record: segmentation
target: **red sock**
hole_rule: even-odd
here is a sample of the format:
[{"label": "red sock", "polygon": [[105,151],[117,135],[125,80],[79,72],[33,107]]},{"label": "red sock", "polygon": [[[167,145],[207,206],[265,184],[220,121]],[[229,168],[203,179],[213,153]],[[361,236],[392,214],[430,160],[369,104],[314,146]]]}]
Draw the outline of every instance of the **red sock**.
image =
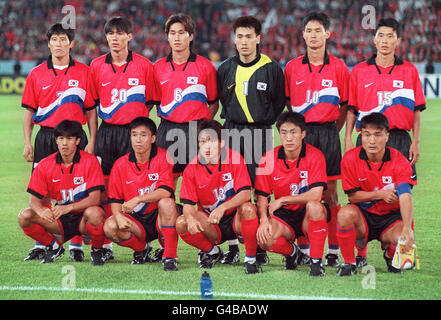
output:
[{"label": "red sock", "polygon": [[47,231],[41,226],[37,224],[35,224],[28,227],[22,227],[24,234],[30,237],[40,243],[46,246],[50,245],[54,240],[56,240],[55,236]]},{"label": "red sock", "polygon": [[83,242],[83,237],[80,235],[78,235],[71,238],[70,243],[74,245],[74,246],[81,247]]},{"label": "red sock", "polygon": [[357,251],[357,255],[360,256],[365,257],[366,259],[367,255],[367,251],[368,243],[365,243],[365,246],[362,248],[361,248],[356,245]]},{"label": "red sock", "polygon": [[103,229],[103,223],[102,223],[98,226],[94,226],[88,223],[86,223],[86,229],[91,239],[92,245],[92,247],[97,248],[102,248],[104,241],[105,237]]},{"label": "red sock", "polygon": [[146,246],[146,242],[145,241],[138,238],[132,233],[130,234],[130,238],[117,243],[117,244],[121,246],[130,248],[134,250],[135,251],[142,251],[144,250]]},{"label": "red sock", "polygon": [[176,226],[161,226],[161,230],[164,240],[164,250],[163,257],[166,258],[177,258],[177,257],[178,235],[176,231]]},{"label": "red sock", "polygon": [[308,232],[308,236],[310,241],[310,257],[314,259],[322,259],[323,255],[324,244],[328,233],[328,226],[326,218],[319,220],[309,220]]},{"label": "red sock", "polygon": [[298,247],[302,250],[309,250],[310,248],[310,244],[308,238],[306,236],[302,236],[296,239]]},{"label": "red sock", "polygon": [[289,242],[283,237],[279,237],[276,242],[269,250],[269,251],[287,256],[292,254],[293,252],[293,245]]},{"label": "red sock", "polygon": [[214,244],[214,242],[208,239],[203,233],[199,233],[192,235],[188,232],[185,233],[180,235],[183,241],[192,246],[197,248],[198,249],[203,251],[206,252],[210,251]]},{"label": "red sock", "polygon": [[256,236],[259,225],[258,219],[256,216],[254,219],[248,220],[242,220],[241,223],[241,232],[244,239],[245,249],[245,254],[250,257],[252,257],[256,256],[257,246],[257,238]]},{"label": "red sock", "polygon": [[336,234],[337,214],[341,207],[340,203],[339,205],[331,207],[330,206],[331,215],[331,219],[328,223],[328,245],[329,249],[339,249],[337,236]]},{"label": "red sock", "polygon": [[396,250],[396,246],[394,244],[390,243],[391,244],[388,244],[386,251],[388,257],[392,259],[394,256]]},{"label": "red sock", "polygon": [[345,263],[351,263],[356,264],[354,249],[356,237],[355,225],[352,225],[346,228],[342,228],[337,225],[337,236],[340,248],[341,253],[343,257]]}]

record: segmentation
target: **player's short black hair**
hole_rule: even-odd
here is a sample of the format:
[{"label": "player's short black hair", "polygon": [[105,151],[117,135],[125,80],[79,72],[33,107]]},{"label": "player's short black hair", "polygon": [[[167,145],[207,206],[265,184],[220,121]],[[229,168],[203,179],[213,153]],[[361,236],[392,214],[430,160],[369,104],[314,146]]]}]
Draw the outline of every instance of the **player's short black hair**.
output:
[{"label": "player's short black hair", "polygon": [[396,33],[398,38],[399,36],[400,38],[400,31],[401,27],[399,22],[396,19],[392,18],[381,18],[378,23],[376,28],[374,34],[375,35],[380,27],[389,27],[393,29]]},{"label": "player's short black hair", "polygon": [[291,123],[300,128],[302,132],[306,130],[306,125],[305,118],[302,114],[295,112],[291,111],[287,111],[282,113],[281,113],[276,122],[276,126],[278,131],[280,132],[280,127],[285,123]]},{"label": "player's short black hair", "polygon": [[66,137],[70,137],[81,138],[83,134],[83,129],[81,123],[77,121],[71,120],[62,120],[54,129],[54,135],[55,139],[56,139],[61,136]]},{"label": "player's short black hair", "polygon": [[221,125],[218,121],[214,120],[208,120],[200,123],[198,127],[198,136],[199,138],[199,134],[204,130],[212,130],[216,135],[218,140],[221,140],[222,138],[222,129],[224,129],[223,125]]},{"label": "player's short black hair", "polygon": [[171,26],[175,23],[182,23],[185,29],[189,34],[190,36],[194,34],[196,31],[196,25],[192,18],[188,15],[183,13],[176,13],[178,14],[174,14],[169,17],[168,18],[165,23],[165,33],[168,34]]},{"label": "player's short black hair", "polygon": [[256,18],[252,16],[243,16],[234,20],[232,24],[232,27],[234,34],[239,27],[249,28],[253,28],[255,31],[256,35],[260,35],[262,31],[262,25],[260,21]]},{"label": "player's short black hair", "polygon": [[325,13],[316,11],[311,11],[313,12],[310,12],[304,17],[302,25],[304,30],[309,21],[317,21],[321,24],[322,24],[325,30],[328,30],[330,26],[330,21],[329,17]]},{"label": "player's short black hair", "polygon": [[129,125],[129,131],[130,131],[140,126],[144,126],[150,131],[152,135],[156,135],[157,129],[156,125],[152,119],[145,117],[136,117]]},{"label": "player's short black hair", "polygon": [[57,23],[53,25],[47,30],[46,37],[47,35],[47,40],[50,41],[50,40],[53,35],[57,35],[66,34],[70,42],[74,40],[75,36],[75,33],[73,29],[69,28],[65,29],[61,23]]},{"label": "player's short black hair", "polygon": [[133,29],[132,24],[127,18],[119,16],[117,16],[109,19],[106,23],[104,27],[104,33],[106,34],[114,30],[114,29],[118,32],[133,33]]},{"label": "player's short black hair", "polygon": [[389,132],[389,123],[387,117],[380,113],[375,112],[370,114],[363,117],[360,123],[360,129],[363,129],[369,126],[371,126],[375,127],[379,129],[384,129]]}]

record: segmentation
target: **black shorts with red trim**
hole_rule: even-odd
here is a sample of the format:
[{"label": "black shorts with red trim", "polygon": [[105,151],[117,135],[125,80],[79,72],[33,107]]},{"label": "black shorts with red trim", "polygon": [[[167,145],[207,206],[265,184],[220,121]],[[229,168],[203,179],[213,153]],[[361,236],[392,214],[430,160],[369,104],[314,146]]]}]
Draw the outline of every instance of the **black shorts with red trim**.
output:
[{"label": "black shorts with red trim", "polygon": [[[58,151],[58,149],[54,135],[54,128],[46,127],[40,127],[40,128],[36,135],[34,147],[34,159],[33,168],[43,159],[52,154]],[[81,150],[84,150],[88,142],[87,135],[83,129],[79,146],[77,147]]]},{"label": "black shorts with red trim", "polygon": [[61,239],[56,235],[55,235],[61,243],[64,243],[68,241],[73,238],[73,237],[78,235],[82,235],[79,228],[80,226],[81,221],[83,217],[83,213],[79,213],[72,213],[66,214],[60,217],[57,221],[58,224],[61,232]]},{"label": "black shorts with red trim", "polygon": [[131,151],[130,131],[128,125],[117,125],[109,124],[103,121],[100,126],[97,133],[95,148],[95,155],[99,158],[104,175],[110,175],[111,170],[116,160]]},{"label": "black shorts with red trim", "polygon": [[[397,150],[407,158],[405,159],[409,159],[409,151],[412,141],[408,131],[399,129],[393,129],[389,131],[389,137],[388,141],[386,145],[393,148]],[[416,169],[415,165],[412,165],[412,180],[416,182],[417,180],[417,176]],[[359,134],[357,138],[356,146],[361,146],[361,134]]]},{"label": "black shorts with red trim", "polygon": [[327,122],[323,123],[311,122],[306,124],[306,131],[305,142],[321,150],[325,157],[327,177],[331,180],[335,180],[340,179],[341,171],[340,166],[342,157],[341,152],[341,144],[338,130],[335,122]]},{"label": "black shorts with red trim", "polygon": [[[306,236],[306,230],[303,230],[303,221],[306,214],[306,207],[302,207],[301,209],[297,210],[292,210],[286,209],[282,207],[274,212],[274,216],[277,220],[286,225],[290,229],[294,236],[294,240],[302,236]],[[327,222],[329,222],[331,218],[331,213],[328,204],[323,203],[326,209],[327,215]]]},{"label": "black shorts with red trim", "polygon": [[384,233],[397,223],[402,221],[402,218],[400,210],[393,211],[388,214],[382,215],[378,215],[374,214],[362,209],[357,206],[361,213],[364,219],[365,226],[367,229],[366,235],[366,239],[368,242],[374,240],[380,240]]},{"label": "black shorts with red trim", "polygon": [[159,239],[159,235],[158,228],[159,230],[158,221],[158,210],[156,209],[151,212],[147,214],[141,214],[133,212],[128,214],[126,212],[125,215],[132,218],[137,222],[138,226],[143,228],[143,230],[140,230],[145,232],[145,241],[150,242],[154,240]]}]

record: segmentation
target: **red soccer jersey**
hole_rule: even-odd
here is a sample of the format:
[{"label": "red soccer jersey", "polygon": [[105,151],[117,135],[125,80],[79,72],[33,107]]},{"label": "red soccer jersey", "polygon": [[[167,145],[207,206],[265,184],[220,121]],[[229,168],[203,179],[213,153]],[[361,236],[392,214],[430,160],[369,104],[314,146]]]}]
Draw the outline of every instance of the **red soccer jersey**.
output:
[{"label": "red soccer jersey", "polygon": [[[118,203],[123,203],[130,200],[136,196],[150,193],[160,188],[162,188],[174,195],[174,183],[172,171],[173,165],[171,158],[165,150],[154,145],[153,143],[149,161],[143,164],[137,162],[133,151],[125,155],[117,160],[112,168],[109,180],[108,194],[109,202]],[[151,203],[141,203],[135,207],[134,212],[141,214],[148,214],[157,209],[158,205],[156,201]]]},{"label": "red soccer jersey", "polygon": [[50,55],[47,61],[32,69],[27,78],[22,98],[22,106],[30,109],[34,111],[33,122],[42,126],[53,128],[63,120],[73,120],[85,125],[86,121],[85,111],[94,107],[95,103],[90,91],[91,89],[91,79],[89,67],[71,58],[68,67],[62,70],[54,68]]},{"label": "red soccer jersey", "polygon": [[90,192],[97,190],[104,190],[104,179],[100,165],[96,157],[83,151],[78,150],[75,155],[71,166],[66,168],[62,163],[62,158],[58,152],[51,155],[40,161],[33,171],[28,187],[27,191],[41,200],[47,195],[56,204],[63,205],[78,202],[87,197]]},{"label": "red soccer jersey", "polygon": [[376,65],[375,60],[375,55],[368,60],[357,65],[352,69],[349,87],[349,100],[348,105],[355,108],[357,113],[356,128],[359,132],[360,121],[364,116],[374,112],[379,112],[383,114],[388,118],[390,130],[395,128],[409,131],[412,129],[415,111],[424,111],[426,103],[417,69],[410,63],[397,57],[396,56],[394,65],[388,68],[383,68]]},{"label": "red soccer jersey", "polygon": [[[180,193],[180,199],[182,203],[194,205],[198,204],[199,210],[210,213],[224,202],[228,201],[241,191],[251,189],[251,181],[243,157],[237,152],[226,147],[222,152],[221,160],[220,164],[214,165],[202,165],[200,156],[196,156],[184,170]],[[229,214],[235,211],[234,209],[225,214]]]},{"label": "red soccer jersey", "polygon": [[[264,155],[260,161],[255,184],[256,194],[264,196],[268,196],[274,193],[275,199],[287,196],[295,196],[306,192],[315,187],[327,187],[326,163],[323,153],[318,149],[304,142],[298,160],[292,161],[286,160],[283,146],[279,146],[268,152]],[[284,208],[295,211],[300,209],[305,206],[292,204],[284,206]]]},{"label": "red soccer jersey", "polygon": [[310,64],[307,55],[299,57],[288,62],[285,69],[285,85],[286,97],[291,101],[291,110],[304,115],[307,122],[317,122],[322,123],[336,121],[339,117],[339,105],[345,105],[348,100],[348,93],[349,71],[347,67],[343,61],[333,56],[326,53],[323,65],[315,66]]},{"label": "red soccer jersey", "polygon": [[[412,171],[409,161],[398,151],[395,149],[387,147],[382,163],[372,163],[368,161],[367,155],[361,145],[345,153],[341,163],[342,177],[342,187],[345,193],[348,194],[358,191],[365,191],[370,192],[383,189],[395,189],[403,183],[411,185],[413,184],[411,177]],[[389,204],[382,200],[376,200],[371,202],[361,203],[356,203],[357,206],[374,214],[383,215],[400,209],[399,201],[393,204]]]},{"label": "red soccer jersey", "polygon": [[212,63],[204,57],[191,53],[187,62],[180,65],[173,63],[171,54],[157,61],[154,65],[154,67],[160,93],[160,105],[157,110],[160,117],[173,122],[182,123],[188,122],[194,120],[206,119],[207,121],[211,116],[207,104],[215,103],[218,99],[216,70]]},{"label": "red soccer jersey", "polygon": [[137,117],[149,117],[149,112],[146,106],[156,100],[156,85],[154,79],[153,66],[149,60],[129,50],[127,63],[121,66],[113,65],[110,53],[97,58],[92,62],[90,67],[94,84],[93,89],[94,99],[99,102],[98,116],[106,122],[111,124],[122,125],[127,124]]}]

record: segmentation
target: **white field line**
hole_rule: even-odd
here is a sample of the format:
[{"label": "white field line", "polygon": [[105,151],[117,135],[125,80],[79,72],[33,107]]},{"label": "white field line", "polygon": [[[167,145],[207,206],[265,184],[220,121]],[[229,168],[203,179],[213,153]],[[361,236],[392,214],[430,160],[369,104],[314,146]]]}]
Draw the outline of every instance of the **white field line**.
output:
[{"label": "white field line", "polygon": [[[47,287],[41,286],[37,287],[23,286],[0,286],[0,291],[46,291],[57,292],[94,293],[117,294],[153,295],[184,296],[200,296],[200,292],[192,291],[175,291],[153,290],[125,289],[103,288],[73,288],[51,287]],[[238,293],[217,292],[213,292],[214,297],[227,298],[261,299],[280,300],[354,300],[354,298],[338,297],[314,296],[288,295],[258,294]]]}]

